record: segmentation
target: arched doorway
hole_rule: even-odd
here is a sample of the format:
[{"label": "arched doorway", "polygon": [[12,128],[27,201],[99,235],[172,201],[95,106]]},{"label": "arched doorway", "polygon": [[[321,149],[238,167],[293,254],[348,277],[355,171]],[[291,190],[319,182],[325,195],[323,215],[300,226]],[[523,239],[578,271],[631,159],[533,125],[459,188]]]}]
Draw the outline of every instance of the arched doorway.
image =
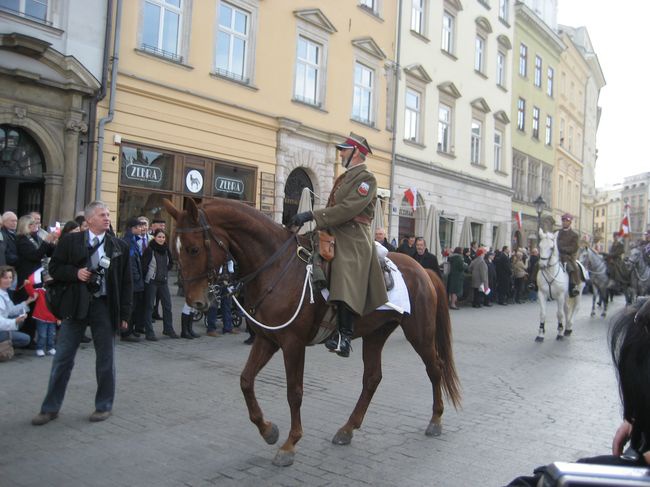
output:
[{"label": "arched doorway", "polygon": [[311,197],[312,208],[314,203],[313,190],[313,185],[309,176],[305,170],[301,168],[295,168],[290,174],[285,184],[282,223],[286,225],[289,221],[297,212],[302,191],[306,186],[312,192]]},{"label": "arched doorway", "polygon": [[43,208],[44,180],[43,175],[45,168],[44,160],[41,149],[29,133],[20,128],[9,125],[0,125],[0,208],[2,212],[9,210],[15,211],[19,217],[35,210],[42,214]]}]

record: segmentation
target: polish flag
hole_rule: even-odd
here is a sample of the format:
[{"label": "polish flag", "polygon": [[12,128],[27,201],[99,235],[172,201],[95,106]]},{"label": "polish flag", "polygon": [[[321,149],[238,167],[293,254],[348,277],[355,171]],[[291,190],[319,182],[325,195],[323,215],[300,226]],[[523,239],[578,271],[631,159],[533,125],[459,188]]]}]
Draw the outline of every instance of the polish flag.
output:
[{"label": "polish flag", "polygon": [[414,212],[415,210],[416,212],[417,193],[417,189],[414,187],[407,189],[404,194],[407,200],[411,206]]},{"label": "polish flag", "polygon": [[522,213],[521,211],[517,211],[515,215],[515,219],[517,224],[518,230],[521,230],[522,228]]},{"label": "polish flag", "polygon": [[626,203],[624,208],[624,214],[620,225],[619,236],[624,237],[628,237],[630,233],[630,229],[629,214],[630,205]]}]

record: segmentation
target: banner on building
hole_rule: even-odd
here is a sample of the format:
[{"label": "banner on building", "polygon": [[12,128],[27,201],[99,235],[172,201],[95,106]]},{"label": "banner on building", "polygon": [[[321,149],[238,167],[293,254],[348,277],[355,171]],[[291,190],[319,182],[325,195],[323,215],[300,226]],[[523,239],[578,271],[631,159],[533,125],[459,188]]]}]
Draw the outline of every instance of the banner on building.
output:
[{"label": "banner on building", "polygon": [[515,214],[515,218],[517,225],[518,230],[521,230],[522,228],[522,213],[521,211],[517,211]]},{"label": "banner on building", "polygon": [[628,237],[630,233],[630,226],[629,213],[630,205],[626,202],[624,209],[624,214],[620,225],[619,234],[620,237]]},{"label": "banner on building", "polygon": [[414,212],[415,210],[416,212],[417,198],[417,189],[414,187],[407,189],[404,194],[407,200],[411,206]]}]

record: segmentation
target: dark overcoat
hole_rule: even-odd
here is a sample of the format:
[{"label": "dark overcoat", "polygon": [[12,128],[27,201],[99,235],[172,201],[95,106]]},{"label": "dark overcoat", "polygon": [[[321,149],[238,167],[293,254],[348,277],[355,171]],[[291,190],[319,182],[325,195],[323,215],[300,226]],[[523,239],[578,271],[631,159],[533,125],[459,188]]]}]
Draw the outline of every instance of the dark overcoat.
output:
[{"label": "dark overcoat", "polygon": [[[87,284],[78,280],[77,273],[80,268],[87,268],[89,261],[88,238],[88,231],[67,234],[58,242],[49,264],[49,273],[55,280],[70,283],[63,298],[61,309],[62,316],[77,320],[83,320],[87,317],[92,296],[88,290]],[[106,278],[108,306],[110,311],[110,320],[116,332],[120,329],[121,321],[129,321],[131,314],[133,297],[129,250],[125,242],[106,233],[104,247],[105,255],[111,259]]]},{"label": "dark overcoat", "polygon": [[564,262],[569,259],[575,261],[577,257],[577,253],[579,248],[579,237],[578,233],[569,228],[570,229],[562,229],[557,232],[556,240],[558,249],[562,260]]},{"label": "dark overcoat", "polygon": [[314,219],[318,230],[328,230],[336,237],[335,256],[331,263],[330,293],[328,301],[342,301],[355,313],[361,315],[369,313],[388,301],[383,276],[377,257],[374,241],[369,225],[374,215],[377,185],[374,175],[368,171],[364,163],[351,168],[337,178],[329,198],[327,208],[313,210]]},{"label": "dark overcoat", "polygon": [[465,263],[462,254],[452,254],[449,259],[450,268],[448,278],[448,293],[462,296],[463,292]]}]

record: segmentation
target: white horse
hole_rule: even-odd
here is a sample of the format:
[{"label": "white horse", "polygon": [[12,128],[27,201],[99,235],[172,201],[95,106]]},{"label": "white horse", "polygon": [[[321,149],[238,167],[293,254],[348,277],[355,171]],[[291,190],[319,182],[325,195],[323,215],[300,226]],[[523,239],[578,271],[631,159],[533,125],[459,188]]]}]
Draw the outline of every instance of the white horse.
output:
[{"label": "white horse", "polygon": [[583,247],[579,254],[579,261],[589,272],[593,289],[591,317],[595,317],[596,300],[599,299],[598,307],[603,306],[601,317],[606,317],[607,313],[609,298],[609,292],[608,287],[609,278],[607,272],[607,266],[604,258],[590,247]]},{"label": "white horse", "polygon": [[[536,342],[543,342],[545,333],[546,306],[548,297],[557,302],[557,317],[558,321],[557,334],[557,340],[561,340],[572,333],[573,319],[579,308],[580,298],[585,283],[581,281],[578,286],[579,294],[574,298],[569,297],[569,275],[560,261],[559,251],[556,244],[556,234],[543,232],[540,228],[539,233],[539,270],[537,275],[538,301],[540,308],[540,324]],[[566,327],[562,323],[566,323]]]}]

